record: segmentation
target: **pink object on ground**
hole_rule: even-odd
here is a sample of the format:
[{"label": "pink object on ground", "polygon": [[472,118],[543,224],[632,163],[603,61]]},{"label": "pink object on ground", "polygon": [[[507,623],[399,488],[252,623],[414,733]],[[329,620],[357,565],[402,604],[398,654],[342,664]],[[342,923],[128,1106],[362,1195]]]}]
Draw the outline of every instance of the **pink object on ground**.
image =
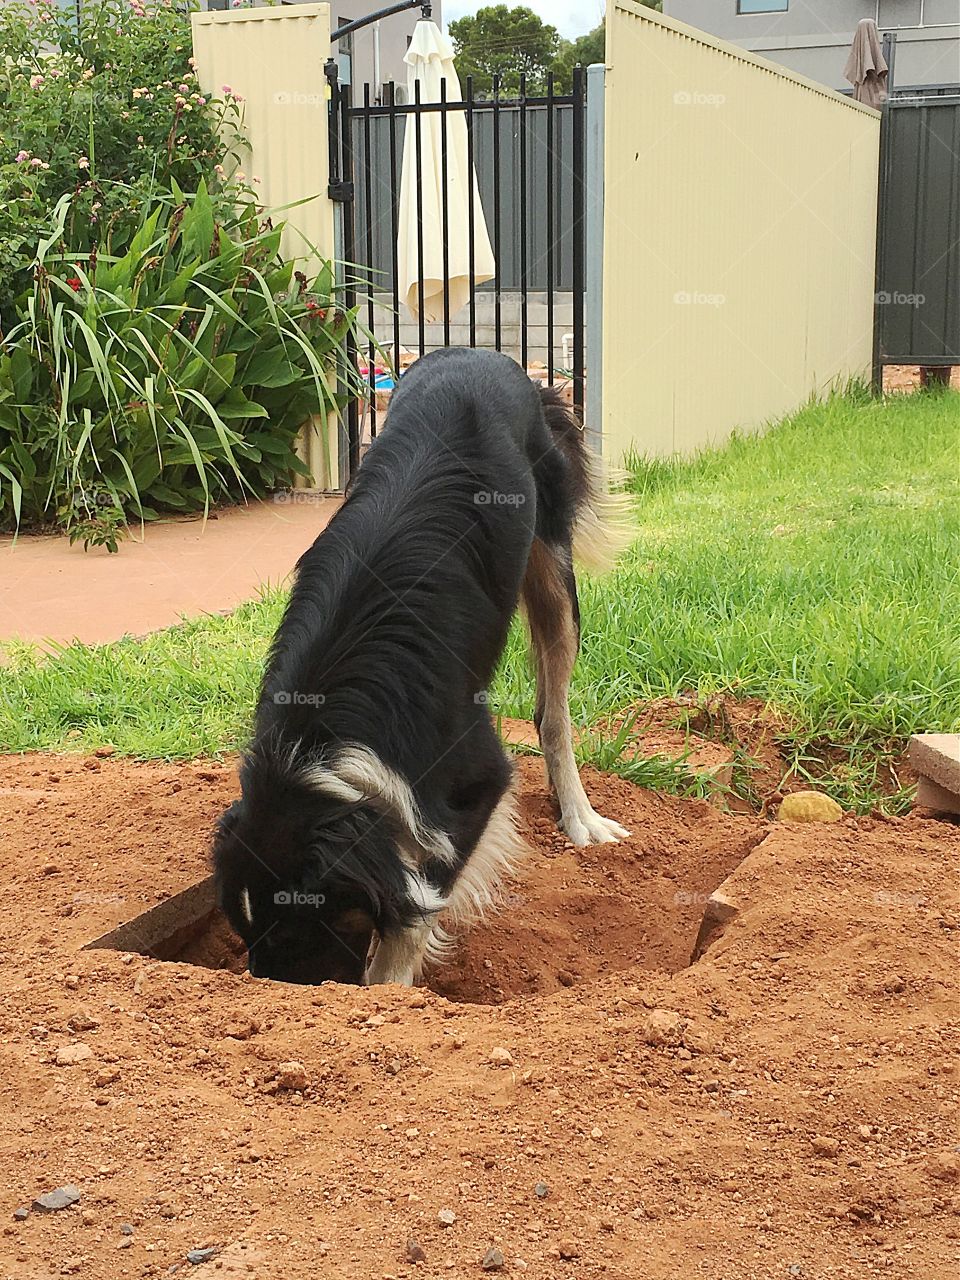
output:
[{"label": "pink object on ground", "polygon": [[292,571],[298,559],[336,512],[341,499],[295,490],[274,499],[219,511],[204,524],[201,519],[173,519],[147,526],[142,542],[138,525],[113,556],[102,548],[71,547],[65,537],[34,535],[0,539],[0,641],[17,638],[43,644],[79,640],[86,643],[101,643],[174,625],[183,618],[227,611],[256,596],[261,585],[282,583]]}]

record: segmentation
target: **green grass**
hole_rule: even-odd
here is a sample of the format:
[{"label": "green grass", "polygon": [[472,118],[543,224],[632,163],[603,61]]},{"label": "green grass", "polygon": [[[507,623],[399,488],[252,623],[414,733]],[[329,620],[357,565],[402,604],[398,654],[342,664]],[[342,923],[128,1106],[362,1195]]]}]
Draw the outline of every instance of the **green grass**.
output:
[{"label": "green grass", "polygon": [[[744,437],[687,462],[631,462],[631,487],[636,496],[638,539],[613,576],[581,582],[584,639],[572,697],[574,719],[587,725],[640,699],[689,691],[759,697],[773,704],[792,726],[783,745],[799,767],[819,778],[841,800],[864,807],[884,788],[883,766],[916,730],[956,730],[960,721],[960,398],[950,392],[903,396],[879,403],[856,391],[808,407],[759,437]],[[175,758],[235,749],[244,740],[267,642],[279,619],[282,598],[272,594],[224,618],[208,617],[150,637],[97,648],[70,646],[47,658],[19,648],[0,672],[0,745],[9,750],[93,746],[108,740],[130,754]],[[534,689],[519,628],[515,626],[491,700],[503,716],[530,716]],[[595,737],[583,754],[599,763],[611,764],[610,744]],[[648,771],[628,762],[619,769],[658,779],[670,786],[671,769]],[[690,778],[681,767],[674,789],[689,789]]]}]

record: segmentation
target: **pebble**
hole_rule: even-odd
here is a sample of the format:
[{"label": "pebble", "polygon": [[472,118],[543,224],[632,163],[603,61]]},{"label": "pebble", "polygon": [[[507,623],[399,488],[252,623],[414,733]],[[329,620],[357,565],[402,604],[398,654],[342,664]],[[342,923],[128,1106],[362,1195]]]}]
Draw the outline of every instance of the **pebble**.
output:
[{"label": "pebble", "polygon": [[482,1269],[486,1271],[497,1271],[502,1270],[505,1265],[505,1259],[501,1250],[495,1247],[491,1247],[486,1252],[481,1263]]},{"label": "pebble", "polygon": [[84,1209],[81,1214],[81,1219],[84,1224],[88,1226],[94,1225],[97,1221],[97,1214],[91,1209]]},{"label": "pebble", "polygon": [[419,991],[415,991],[409,1000],[408,1007],[412,1009],[422,1009],[426,1007],[427,1003],[425,995]]},{"label": "pebble", "polygon": [[116,751],[116,747],[111,744],[104,744],[94,749],[94,756],[98,758],[108,758],[114,755]]},{"label": "pebble", "polygon": [[29,1216],[30,1211],[29,1207],[21,1206],[16,1209],[13,1214],[14,1221],[25,1221]]},{"label": "pebble", "polygon": [[563,970],[559,970],[557,973],[557,979],[561,985],[568,988],[574,986],[576,981],[574,977],[569,971]]},{"label": "pebble", "polygon": [[63,1046],[57,1049],[55,1057],[55,1065],[60,1066],[75,1065],[87,1060],[93,1056],[93,1051],[90,1046],[82,1042],[76,1044]]},{"label": "pebble", "polygon": [[536,1196],[541,1199],[545,1199],[549,1196],[550,1192],[549,1186],[542,1181],[535,1184],[534,1191]]},{"label": "pebble", "polygon": [[566,1260],[574,1260],[580,1257],[579,1247],[575,1242],[567,1240],[559,1243],[559,1251],[561,1259]]},{"label": "pebble", "polygon": [[443,1226],[448,1227],[453,1225],[456,1221],[456,1215],[452,1210],[446,1209],[441,1209],[438,1213],[438,1222]]},{"label": "pebble", "polygon": [[508,1066],[514,1064],[514,1059],[510,1051],[502,1047],[495,1047],[490,1052],[488,1056],[488,1060],[491,1064],[499,1066]]},{"label": "pebble", "polygon": [[134,1226],[129,1223],[122,1223],[120,1226],[120,1233],[124,1236],[132,1236],[134,1233]]},{"label": "pebble", "polygon": [[406,1242],[405,1255],[406,1261],[410,1263],[424,1262],[427,1260],[425,1251],[415,1239],[411,1238]]},{"label": "pebble", "polygon": [[839,1140],[819,1135],[814,1137],[810,1141],[811,1147],[815,1154],[831,1157],[838,1155],[840,1145]]},{"label": "pebble", "polygon": [[207,1247],[203,1248],[190,1250],[186,1255],[187,1261],[194,1265],[199,1265],[210,1260],[216,1255],[217,1251],[216,1247]]},{"label": "pebble", "polygon": [[68,1184],[35,1198],[32,1206],[35,1211],[45,1213],[59,1211],[68,1208],[80,1200],[80,1192],[75,1186]]},{"label": "pebble", "polygon": [[956,1152],[943,1152],[935,1155],[929,1161],[928,1168],[931,1175],[938,1180],[946,1182],[960,1180],[960,1155]]}]

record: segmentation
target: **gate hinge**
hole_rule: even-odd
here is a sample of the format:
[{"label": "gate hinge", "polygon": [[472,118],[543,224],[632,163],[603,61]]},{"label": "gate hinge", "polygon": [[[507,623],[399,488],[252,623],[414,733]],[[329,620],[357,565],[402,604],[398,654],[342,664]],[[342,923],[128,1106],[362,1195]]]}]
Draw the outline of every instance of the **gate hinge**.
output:
[{"label": "gate hinge", "polygon": [[331,201],[342,203],[349,203],[354,201],[355,195],[354,183],[345,180],[337,179],[329,182],[328,187],[328,196]]}]

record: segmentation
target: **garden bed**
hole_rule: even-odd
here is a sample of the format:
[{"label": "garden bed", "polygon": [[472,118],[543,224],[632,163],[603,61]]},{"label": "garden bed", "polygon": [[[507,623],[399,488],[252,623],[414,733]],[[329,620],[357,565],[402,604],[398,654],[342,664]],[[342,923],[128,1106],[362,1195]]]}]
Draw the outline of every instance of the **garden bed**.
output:
[{"label": "garden bed", "polygon": [[[212,968],[224,955],[188,940],[180,962],[86,945],[204,878],[209,827],[236,790],[231,764],[166,765],[36,754],[0,760],[0,844],[7,908],[0,920],[0,1069],[8,1224],[0,1238],[0,1276],[164,1276],[194,1249],[215,1248],[211,1274],[293,1279],[480,1275],[487,1250],[500,1249],[509,1276],[688,1277],[951,1276],[959,1253],[956,1053],[957,827],[927,818],[848,817],[834,826],[800,827],[722,811],[707,801],[660,796],[585,769],[585,784],[600,809],[632,829],[624,845],[576,851],[556,831],[538,759],[521,759],[521,814],[532,854],[500,917],[473,931],[451,967],[422,990],[287,987]],[[689,960],[706,896],[722,881],[742,910],[692,967]],[[80,1203],[61,1212],[9,1221],[13,1209],[64,1183],[78,1187]],[[427,1257],[415,1267],[404,1258],[411,1238]]]}]

